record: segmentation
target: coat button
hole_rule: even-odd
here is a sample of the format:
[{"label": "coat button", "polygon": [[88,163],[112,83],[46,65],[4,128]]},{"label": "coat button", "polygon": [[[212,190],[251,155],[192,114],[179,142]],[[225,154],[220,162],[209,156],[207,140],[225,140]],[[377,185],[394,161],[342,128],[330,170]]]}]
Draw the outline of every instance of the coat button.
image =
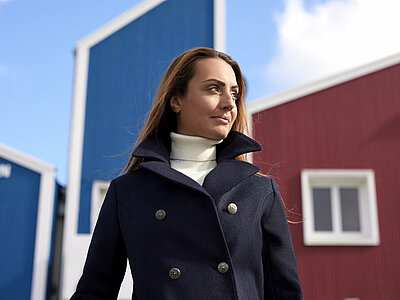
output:
[{"label": "coat button", "polygon": [[177,268],[171,268],[169,271],[169,275],[171,279],[178,279],[180,277],[181,273],[181,271]]},{"label": "coat button", "polygon": [[218,264],[218,271],[222,274],[227,272],[229,268],[229,265],[225,262],[220,262],[222,263]]},{"label": "coat button", "polygon": [[160,209],[156,211],[155,215],[156,219],[161,220],[162,220],[166,217],[166,213],[165,210],[161,209]]},{"label": "coat button", "polygon": [[227,208],[229,213],[232,214],[236,214],[237,210],[237,205],[234,203],[230,203]]}]

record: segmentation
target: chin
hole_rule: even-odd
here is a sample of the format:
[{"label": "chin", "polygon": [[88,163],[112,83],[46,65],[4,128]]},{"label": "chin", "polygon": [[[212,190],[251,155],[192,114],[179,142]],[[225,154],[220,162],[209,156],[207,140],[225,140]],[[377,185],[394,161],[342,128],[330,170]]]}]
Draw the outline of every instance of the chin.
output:
[{"label": "chin", "polygon": [[219,131],[211,133],[207,136],[208,138],[218,140],[225,139],[228,135],[230,131],[226,130],[227,131]]}]

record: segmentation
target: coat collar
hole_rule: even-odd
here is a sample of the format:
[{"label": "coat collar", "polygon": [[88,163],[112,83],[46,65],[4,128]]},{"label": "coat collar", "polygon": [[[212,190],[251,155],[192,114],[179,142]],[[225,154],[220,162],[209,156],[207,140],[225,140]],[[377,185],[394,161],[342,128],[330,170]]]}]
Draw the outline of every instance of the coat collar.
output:
[{"label": "coat collar", "polygon": [[[217,144],[217,164],[228,159],[233,159],[237,156],[246,153],[260,151],[261,147],[256,141],[241,133],[236,131],[231,131],[221,144]],[[147,160],[160,160],[169,163],[169,157],[171,141],[169,135],[170,134],[153,134],[147,138],[136,148],[132,154],[132,156],[145,158]]]},{"label": "coat collar", "polygon": [[246,162],[235,160],[236,156],[250,152],[260,151],[261,147],[256,141],[237,131],[231,131],[221,144],[217,144],[217,167],[212,170],[206,177],[202,187],[195,181],[183,174],[171,168],[169,157],[171,143],[169,134],[155,134],[150,136],[141,143],[133,152],[132,156],[144,158],[144,162],[141,163],[141,167],[149,170],[167,179],[213,197],[215,200],[223,194],[244,179],[258,172],[260,169],[256,166]]},{"label": "coat collar", "polygon": [[231,131],[221,144],[217,145],[217,163],[221,162],[228,159],[234,159],[235,157],[246,153],[260,151],[262,148],[256,141],[241,133],[236,131]]}]

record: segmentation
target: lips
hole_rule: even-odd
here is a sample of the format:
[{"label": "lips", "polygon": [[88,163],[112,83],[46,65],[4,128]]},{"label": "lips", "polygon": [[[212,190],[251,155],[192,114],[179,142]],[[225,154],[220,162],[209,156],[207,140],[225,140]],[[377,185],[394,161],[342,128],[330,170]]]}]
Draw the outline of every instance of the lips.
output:
[{"label": "lips", "polygon": [[230,122],[228,117],[223,115],[219,116],[212,117],[212,118],[221,123],[226,125],[230,123],[228,122]]}]

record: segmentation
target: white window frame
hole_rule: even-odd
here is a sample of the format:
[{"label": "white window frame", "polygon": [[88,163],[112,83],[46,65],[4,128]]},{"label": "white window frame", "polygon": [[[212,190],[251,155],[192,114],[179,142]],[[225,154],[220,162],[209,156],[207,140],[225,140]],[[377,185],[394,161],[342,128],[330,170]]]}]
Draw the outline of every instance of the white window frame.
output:
[{"label": "white window frame", "polygon": [[[304,244],[308,246],[321,245],[327,246],[344,245],[354,246],[363,245],[379,245],[379,234],[377,208],[375,185],[375,179],[373,170],[335,169],[303,169],[301,173],[302,203],[303,213],[303,232]],[[353,232],[341,231],[340,224],[341,220],[340,215],[340,200],[338,194],[333,191],[338,190],[339,187],[357,187],[359,191],[359,209],[361,232]],[[313,187],[325,187],[331,189],[332,200],[332,231],[314,231],[314,212],[312,194]]]},{"label": "white window frame", "polygon": [[101,207],[104,201],[104,198],[109,187],[111,181],[107,181],[95,180],[92,185],[91,210],[91,232],[93,232],[93,230],[96,224]]}]

